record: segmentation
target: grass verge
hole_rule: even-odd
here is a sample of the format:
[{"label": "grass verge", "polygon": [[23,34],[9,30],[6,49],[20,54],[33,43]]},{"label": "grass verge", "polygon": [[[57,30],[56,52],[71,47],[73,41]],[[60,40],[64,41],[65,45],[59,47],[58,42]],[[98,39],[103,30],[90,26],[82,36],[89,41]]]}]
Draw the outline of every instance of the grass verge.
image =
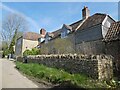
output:
[{"label": "grass verge", "polygon": [[109,87],[106,83],[93,80],[92,78],[85,76],[87,75],[79,74],[71,74],[63,70],[54,68],[47,67],[41,64],[31,63],[27,64],[20,62],[16,62],[16,68],[22,72],[23,73],[30,76],[43,80],[49,82],[53,84],[62,84],[66,82],[70,82],[69,83],[78,87],[87,88],[107,88]]}]

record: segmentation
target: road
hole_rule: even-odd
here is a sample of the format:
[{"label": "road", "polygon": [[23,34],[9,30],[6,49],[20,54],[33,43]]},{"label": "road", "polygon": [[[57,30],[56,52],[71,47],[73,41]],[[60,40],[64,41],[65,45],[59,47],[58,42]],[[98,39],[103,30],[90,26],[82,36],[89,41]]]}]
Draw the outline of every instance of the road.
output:
[{"label": "road", "polygon": [[3,81],[1,83],[0,81],[0,85],[2,84],[2,87],[0,86],[0,90],[2,88],[38,88],[38,86],[30,80],[21,74],[15,69],[15,65],[14,62],[6,59],[1,59],[0,57],[0,77],[2,77],[2,79],[0,79],[1,80]]}]

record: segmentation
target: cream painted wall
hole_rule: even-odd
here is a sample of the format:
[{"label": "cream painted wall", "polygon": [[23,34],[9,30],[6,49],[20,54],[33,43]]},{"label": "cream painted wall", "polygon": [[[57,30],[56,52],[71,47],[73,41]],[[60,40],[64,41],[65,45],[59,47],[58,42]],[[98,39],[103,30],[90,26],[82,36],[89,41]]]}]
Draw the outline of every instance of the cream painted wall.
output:
[{"label": "cream painted wall", "polygon": [[25,39],[23,39],[22,51],[22,55],[23,53],[26,49],[30,49],[30,50],[38,45],[38,41],[34,41]]}]

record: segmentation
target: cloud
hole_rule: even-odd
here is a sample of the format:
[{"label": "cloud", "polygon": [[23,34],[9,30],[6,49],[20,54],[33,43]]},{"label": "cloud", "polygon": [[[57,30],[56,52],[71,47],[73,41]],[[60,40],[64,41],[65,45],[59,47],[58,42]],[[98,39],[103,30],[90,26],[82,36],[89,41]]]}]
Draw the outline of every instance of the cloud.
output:
[{"label": "cloud", "polygon": [[38,30],[39,28],[39,26],[31,17],[27,16],[20,12],[10,8],[11,7],[5,6],[7,5],[2,4],[2,10],[5,10],[12,13],[17,14],[21,16],[26,20],[35,28]]}]

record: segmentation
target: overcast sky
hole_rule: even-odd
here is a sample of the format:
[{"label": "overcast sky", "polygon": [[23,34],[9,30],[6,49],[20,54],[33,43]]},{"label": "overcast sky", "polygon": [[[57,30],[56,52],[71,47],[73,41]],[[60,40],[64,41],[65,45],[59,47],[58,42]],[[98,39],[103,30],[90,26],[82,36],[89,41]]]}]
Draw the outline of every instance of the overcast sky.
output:
[{"label": "overcast sky", "polygon": [[63,24],[68,24],[68,25],[72,23],[81,19],[82,19],[82,10],[84,6],[86,6],[88,7],[90,11],[90,15],[92,15],[96,13],[104,13],[109,15],[114,19],[117,21],[118,19],[118,3],[116,2],[3,2],[2,5],[2,16],[0,16],[4,21],[4,17],[9,14],[12,13],[18,13],[26,18],[30,24],[30,28],[29,31],[31,31],[39,33],[39,29],[42,28],[44,28],[49,32],[56,30],[62,27]]}]

